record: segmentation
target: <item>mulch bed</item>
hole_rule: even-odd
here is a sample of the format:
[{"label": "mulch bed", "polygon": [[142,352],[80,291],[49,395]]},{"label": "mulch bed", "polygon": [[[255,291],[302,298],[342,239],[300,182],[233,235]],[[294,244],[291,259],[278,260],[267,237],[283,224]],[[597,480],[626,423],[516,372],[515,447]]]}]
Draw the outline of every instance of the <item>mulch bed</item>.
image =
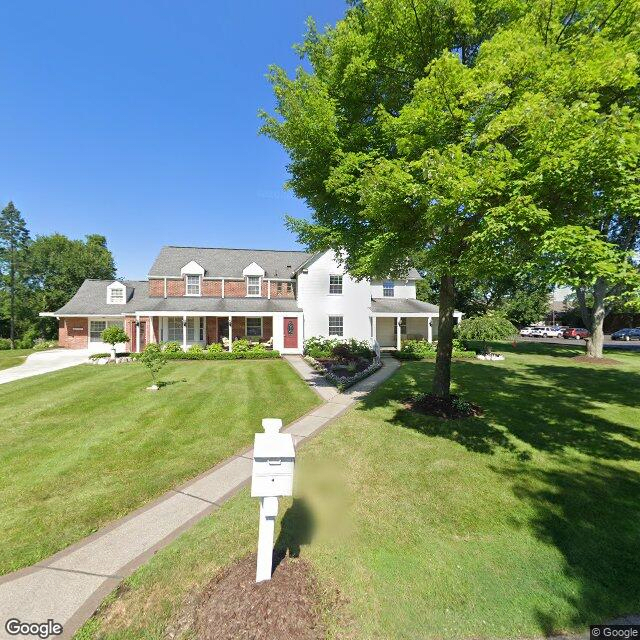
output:
[{"label": "mulch bed", "polygon": [[595,358],[587,356],[575,356],[572,361],[594,365],[619,365],[620,361],[608,358]]},{"label": "mulch bed", "polygon": [[256,554],[251,554],[238,562],[222,569],[203,591],[194,614],[194,628],[196,637],[200,640],[322,640],[327,633],[322,620],[319,592],[309,564],[305,560],[285,558],[277,567],[270,581],[255,584]]},{"label": "mulch bed", "polygon": [[479,416],[483,415],[483,409],[477,404],[466,401],[464,401],[464,408],[455,405],[454,400],[459,400],[458,396],[453,394],[447,399],[431,394],[424,394],[419,396],[413,397],[406,401],[406,407],[411,410],[427,415],[435,416],[446,419],[458,419],[475,416]]}]

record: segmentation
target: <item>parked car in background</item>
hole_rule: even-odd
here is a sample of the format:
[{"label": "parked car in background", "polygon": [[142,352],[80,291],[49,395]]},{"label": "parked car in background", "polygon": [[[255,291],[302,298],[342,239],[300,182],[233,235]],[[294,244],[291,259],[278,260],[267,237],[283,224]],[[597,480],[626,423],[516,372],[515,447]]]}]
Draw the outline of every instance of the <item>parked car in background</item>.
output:
[{"label": "parked car in background", "polygon": [[519,333],[521,337],[530,337],[532,334],[533,328],[531,327],[525,327],[521,329]]},{"label": "parked car in background", "polygon": [[626,341],[635,340],[640,340],[640,328],[625,328],[617,331],[612,334],[611,337],[612,340],[622,340]]},{"label": "parked car in background", "polygon": [[533,327],[530,336],[533,337],[542,337],[546,338],[555,337],[562,337],[562,331],[560,327],[552,326],[543,326],[541,327]]},{"label": "parked car in background", "polygon": [[584,339],[590,336],[589,331],[583,328],[568,328],[563,332],[562,337],[565,339]]}]

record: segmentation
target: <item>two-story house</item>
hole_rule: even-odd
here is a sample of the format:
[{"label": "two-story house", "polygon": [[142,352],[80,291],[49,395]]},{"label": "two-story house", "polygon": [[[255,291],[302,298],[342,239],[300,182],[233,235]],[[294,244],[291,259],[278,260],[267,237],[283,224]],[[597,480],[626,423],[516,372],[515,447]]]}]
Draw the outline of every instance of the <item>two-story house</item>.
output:
[{"label": "two-story house", "polygon": [[119,350],[141,351],[148,342],[178,341],[185,349],[194,344],[227,343],[239,338],[272,343],[274,348],[284,353],[302,353],[304,338],[318,336],[377,340],[381,348],[397,348],[405,337],[438,338],[438,307],[416,299],[416,281],[421,277],[414,268],[402,279],[380,281],[356,280],[349,276],[331,251],[315,254],[304,252],[166,246],[161,250],[144,281],[116,281],[86,280],[70,301],[57,311],[44,314],[58,318],[60,347],[88,349],[94,352],[109,350],[101,339],[101,332],[109,325],[122,326],[131,340]]}]

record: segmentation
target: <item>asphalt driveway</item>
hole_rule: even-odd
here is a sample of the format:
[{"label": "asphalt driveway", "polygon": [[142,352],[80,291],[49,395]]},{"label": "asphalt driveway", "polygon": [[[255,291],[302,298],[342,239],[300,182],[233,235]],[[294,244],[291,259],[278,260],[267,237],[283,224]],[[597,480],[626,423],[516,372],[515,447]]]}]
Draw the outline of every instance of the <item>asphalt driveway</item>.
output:
[{"label": "asphalt driveway", "polygon": [[[521,342],[532,342],[563,345],[580,345],[585,346],[585,341],[581,339],[580,340],[557,338],[540,338],[518,337],[517,340]],[[634,351],[640,351],[640,341],[632,341],[628,342],[622,341],[616,341],[612,340],[610,335],[605,335],[604,345],[606,349],[612,349]]]}]

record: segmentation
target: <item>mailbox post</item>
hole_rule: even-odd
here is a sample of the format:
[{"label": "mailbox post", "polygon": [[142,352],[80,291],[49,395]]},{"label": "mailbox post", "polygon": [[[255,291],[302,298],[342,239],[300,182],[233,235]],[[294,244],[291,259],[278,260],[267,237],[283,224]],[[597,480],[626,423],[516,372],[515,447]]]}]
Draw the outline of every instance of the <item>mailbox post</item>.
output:
[{"label": "mailbox post", "polygon": [[288,434],[281,434],[282,419],[266,418],[261,421],[265,432],[255,434],[254,445],[251,496],[260,498],[260,513],[256,578],[256,582],[271,580],[275,521],[278,511],[278,497],[292,495],[295,452],[292,436]]}]

